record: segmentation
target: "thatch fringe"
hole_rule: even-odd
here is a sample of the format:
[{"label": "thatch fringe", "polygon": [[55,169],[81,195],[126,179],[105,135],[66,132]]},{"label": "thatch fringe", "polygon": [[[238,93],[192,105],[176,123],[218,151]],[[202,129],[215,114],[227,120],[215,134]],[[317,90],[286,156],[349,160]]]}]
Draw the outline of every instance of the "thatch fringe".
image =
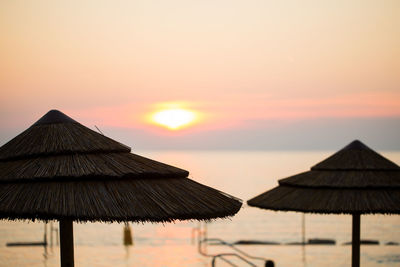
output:
[{"label": "thatch fringe", "polygon": [[360,190],[352,189],[325,189],[303,188],[280,185],[248,201],[248,205],[265,209],[287,211],[295,211],[313,213],[353,214],[351,213],[370,214],[378,213],[381,214],[400,214],[400,189],[377,189],[379,190],[369,189]]},{"label": "thatch fringe", "polygon": [[29,128],[11,140],[0,148],[0,160],[6,160],[31,157],[81,153],[94,153],[117,152],[131,152],[130,148],[124,145],[98,133],[78,123],[70,123],[45,124],[41,125],[34,125]]},{"label": "thatch fringe", "polygon": [[142,178],[149,177],[153,178],[160,177],[166,178],[170,177],[179,178],[183,178],[188,176],[188,171],[181,169],[131,153],[104,153],[100,154],[72,154],[42,157],[27,158],[18,160],[0,161],[0,182],[19,181],[26,181],[49,180],[53,181],[58,180],[64,180],[69,177],[74,179],[74,181],[81,180],[105,178],[103,179],[122,178]]},{"label": "thatch fringe", "polygon": [[112,181],[93,181],[63,182],[3,183],[0,187],[0,218],[6,219],[55,220],[67,218],[79,221],[105,221],[109,222],[136,221],[166,222],[177,220],[195,219],[206,220],[221,217],[231,216],[238,212],[242,204],[235,198],[222,194],[217,190],[200,184],[187,178],[173,178],[169,179],[131,179]]},{"label": "thatch fringe", "polygon": [[319,188],[337,188],[335,189],[346,188],[360,189],[371,188],[400,188],[400,171],[328,171],[311,171],[305,172],[283,179],[279,180],[279,184],[282,185]]}]

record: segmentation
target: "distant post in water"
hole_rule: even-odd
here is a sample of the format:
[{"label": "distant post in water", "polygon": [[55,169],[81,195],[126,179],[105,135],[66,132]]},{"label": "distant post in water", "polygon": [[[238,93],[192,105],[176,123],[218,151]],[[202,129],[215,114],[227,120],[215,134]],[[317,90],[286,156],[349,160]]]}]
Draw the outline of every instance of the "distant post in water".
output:
[{"label": "distant post in water", "polygon": [[126,222],[124,226],[123,233],[123,242],[125,246],[129,246],[133,245],[133,241],[131,229],[128,223]]}]

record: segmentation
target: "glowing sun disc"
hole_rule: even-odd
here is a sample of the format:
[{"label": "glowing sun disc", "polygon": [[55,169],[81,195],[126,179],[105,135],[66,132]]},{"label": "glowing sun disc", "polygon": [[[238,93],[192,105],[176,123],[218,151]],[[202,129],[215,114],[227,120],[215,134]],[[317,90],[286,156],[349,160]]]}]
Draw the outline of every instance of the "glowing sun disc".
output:
[{"label": "glowing sun disc", "polygon": [[152,118],[154,122],[161,125],[173,130],[175,130],[183,127],[184,126],[188,125],[195,120],[195,113],[191,111],[183,109],[179,109],[177,108],[175,109],[169,109],[160,111],[154,114]]}]

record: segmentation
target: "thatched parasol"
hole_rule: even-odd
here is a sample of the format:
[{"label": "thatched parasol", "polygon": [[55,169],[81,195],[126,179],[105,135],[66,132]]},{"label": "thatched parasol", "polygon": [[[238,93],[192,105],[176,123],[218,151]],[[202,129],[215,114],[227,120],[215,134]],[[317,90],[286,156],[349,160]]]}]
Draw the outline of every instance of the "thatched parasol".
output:
[{"label": "thatched parasol", "polygon": [[352,214],[353,219],[352,226],[352,266],[359,266],[360,240],[360,214],[400,214],[400,167],[377,153],[362,143],[356,140],[325,160],[312,167],[310,171],[298,174],[285,179],[279,180],[279,186],[247,201],[249,205],[265,209],[317,213]]},{"label": "thatched parasol", "polygon": [[241,201],[217,190],[203,185],[187,178],[187,171],[130,153],[130,148],[85,127],[57,110],[51,110],[29,128],[0,148],[0,219],[60,220],[61,252],[61,266],[73,266],[73,236],[72,221],[85,222],[89,221],[116,222],[128,221],[141,222],[166,222],[189,219],[204,220],[235,215],[241,207]]}]

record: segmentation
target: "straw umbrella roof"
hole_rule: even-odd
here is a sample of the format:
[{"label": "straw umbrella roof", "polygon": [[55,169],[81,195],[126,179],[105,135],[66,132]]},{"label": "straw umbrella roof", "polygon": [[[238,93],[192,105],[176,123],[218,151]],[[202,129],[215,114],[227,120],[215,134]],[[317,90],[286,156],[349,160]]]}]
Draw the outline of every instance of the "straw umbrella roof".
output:
[{"label": "straw umbrella roof", "polygon": [[280,180],[278,186],[249,200],[248,205],[257,207],[274,210],[309,212],[313,213],[360,214],[380,213],[385,214],[400,214],[400,167],[369,148],[360,141],[356,140],[328,158],[312,167],[310,171],[305,172]]},{"label": "straw umbrella roof", "polygon": [[356,140],[325,160],[312,167],[310,171],[302,173],[280,180],[278,186],[247,201],[250,206],[274,210],[293,211],[321,213],[352,214],[352,267],[360,267],[360,215],[372,213],[395,214],[400,214],[400,167],[377,153],[362,143]]},{"label": "straw umbrella roof", "polygon": [[198,219],[202,220],[235,215],[241,207],[241,202],[235,198],[210,187],[198,183],[188,178],[188,171],[155,161],[132,153],[130,148],[87,128],[59,111],[51,110],[33,125],[0,148],[0,219],[60,220],[65,219],[80,221],[143,221],[162,222],[187,219]]}]

